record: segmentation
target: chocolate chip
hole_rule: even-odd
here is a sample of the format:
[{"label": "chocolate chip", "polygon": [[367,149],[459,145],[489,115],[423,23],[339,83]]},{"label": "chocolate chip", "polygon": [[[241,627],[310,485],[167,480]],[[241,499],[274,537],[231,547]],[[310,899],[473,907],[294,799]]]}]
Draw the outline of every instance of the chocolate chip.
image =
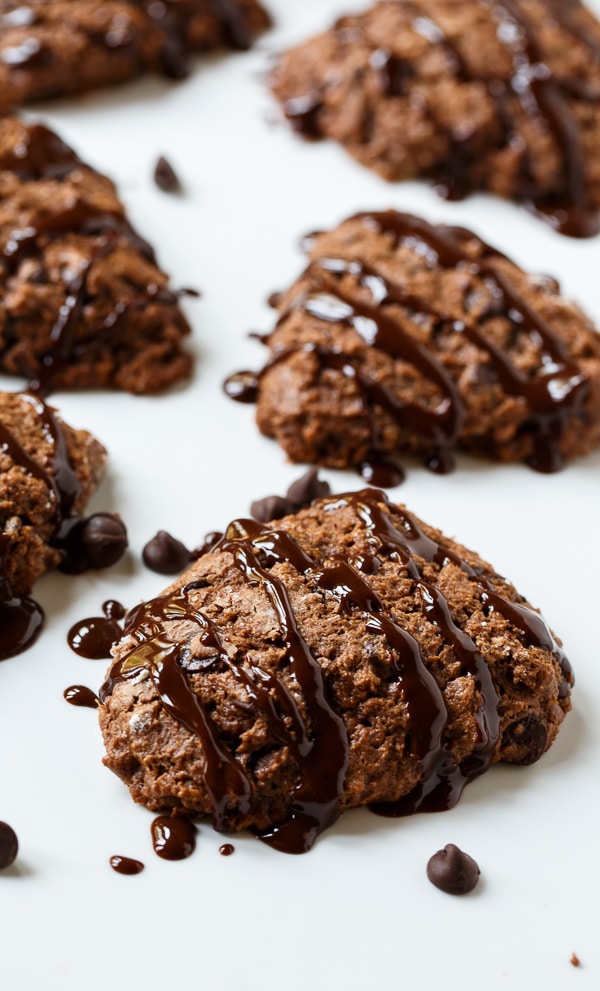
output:
[{"label": "chocolate chip", "polygon": [[251,514],[254,519],[261,523],[266,523],[283,517],[294,511],[294,507],[286,499],[273,495],[252,502],[250,509]]},{"label": "chocolate chip", "polygon": [[536,716],[528,715],[508,726],[503,735],[502,742],[503,747],[511,750],[510,762],[521,765],[529,765],[535,763],[544,753],[547,747],[548,736],[546,727]]},{"label": "chocolate chip", "polygon": [[0,822],[0,869],[8,868],[16,859],[18,851],[18,838],[11,826],[4,822]]},{"label": "chocolate chip", "polygon": [[289,486],[286,495],[287,500],[292,503],[295,507],[300,508],[310,505],[315,499],[330,495],[330,487],[327,482],[319,479],[317,469],[312,468]]},{"label": "chocolate chip", "polygon": [[128,546],[128,541],[126,528],[122,521],[116,516],[108,513],[97,513],[83,521],[80,538],[83,552],[90,567],[100,569],[111,566],[120,560]]},{"label": "chocolate chip", "polygon": [[193,555],[183,543],[164,530],[160,530],[144,547],[142,554],[143,560],[147,567],[160,574],[170,575],[180,572],[188,565]]},{"label": "chocolate chip", "polygon": [[223,537],[223,533],[220,531],[211,531],[205,535],[202,545],[191,552],[191,558],[194,560],[209,552],[218,542]]},{"label": "chocolate chip", "polygon": [[173,193],[181,190],[181,184],[178,176],[170,163],[162,155],[157,161],[154,172],[154,180],[157,186],[163,191]]},{"label": "chocolate chip", "polygon": [[475,888],[481,873],[476,861],[453,844],[448,844],[431,857],[427,865],[427,876],[432,883],[441,890],[449,894],[460,895],[468,893]]}]

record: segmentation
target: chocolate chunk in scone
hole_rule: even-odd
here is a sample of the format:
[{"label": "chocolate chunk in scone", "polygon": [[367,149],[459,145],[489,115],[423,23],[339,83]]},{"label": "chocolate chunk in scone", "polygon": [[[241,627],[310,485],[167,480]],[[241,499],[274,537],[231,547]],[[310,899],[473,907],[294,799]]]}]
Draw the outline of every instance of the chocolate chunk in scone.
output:
[{"label": "chocolate chunk in scone", "polygon": [[311,138],[327,137],[341,142],[352,155],[390,180],[428,177],[442,196],[458,200],[474,190],[485,190],[520,202],[567,235],[586,237],[599,232],[600,199],[600,23],[576,0],[384,0],[361,13],[340,18],[333,28],[282,55],[272,77],[272,88],[286,115],[298,131]]},{"label": "chocolate chunk in scone", "polygon": [[134,799],[154,810],[211,817],[218,830],[250,828],[271,845],[288,852],[303,852],[343,809],[366,805],[387,816],[451,808],[466,784],[498,761],[529,764],[549,747],[570,704],[571,668],[543,618],[484,560],[389,501],[381,491],[370,489],[316,500],[311,506],[268,525],[245,519],[232,522],[222,539],[161,595],[132,609],[101,694],[100,720],[106,747],[105,763],[127,783]]},{"label": "chocolate chunk in scone", "polygon": [[80,161],[76,154],[45,126],[8,117],[0,118],[0,369],[27,378],[30,385],[45,394],[56,388],[77,389],[113,386],[134,393],[154,393],[191,374],[191,358],[181,345],[190,328],[179,306],[179,295],[169,289],[168,278],[157,266],[152,249],[131,227],[112,181]]},{"label": "chocolate chunk in scone", "polygon": [[64,422],[56,411],[32,393],[4,393],[0,394],[0,660],[18,653],[34,641],[43,623],[43,611],[29,595],[38,577],[56,567],[69,572],[108,566],[121,557],[127,546],[126,530],[119,518],[105,513],[84,517],[85,509],[102,476],[107,455],[102,445],[86,431],[74,429]]},{"label": "chocolate chunk in scone", "polygon": [[0,0],[0,109],[7,110],[27,102],[76,93],[99,87],[121,83],[145,72],[158,72],[178,80],[188,74],[188,59],[191,54],[219,48],[247,49],[257,34],[269,25],[269,16],[256,0],[90,0]]},{"label": "chocolate chunk in scone", "polygon": [[588,453],[600,442],[600,336],[579,308],[562,297],[554,279],[528,275],[502,254],[466,229],[434,225],[410,214],[390,211],[357,215],[333,230],[309,238],[309,265],[289,290],[272,298],[280,315],[274,330],[264,338],[271,356],[261,374],[237,373],[226,382],[226,392],[239,401],[257,401],[257,422],[262,433],[277,439],[291,460],[339,468],[358,467],[368,479],[388,457],[409,451],[422,456],[433,471],[447,471],[452,465],[452,449],[458,448],[505,462],[525,460],[536,470],[549,473],[562,467],[565,459]]}]

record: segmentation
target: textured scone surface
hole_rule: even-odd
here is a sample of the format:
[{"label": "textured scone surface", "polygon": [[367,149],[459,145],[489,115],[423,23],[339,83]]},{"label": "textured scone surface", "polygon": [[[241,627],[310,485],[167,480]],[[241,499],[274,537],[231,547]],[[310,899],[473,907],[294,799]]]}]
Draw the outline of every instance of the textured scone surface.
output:
[{"label": "textured scone surface", "polygon": [[30,0],[0,0],[0,108],[5,110],[26,102],[81,92],[95,87],[120,83],[148,71],[179,78],[187,74],[186,58],[191,53],[224,47],[247,48],[257,33],[269,25],[269,17],[257,0],[167,0],[159,3],[143,0]]},{"label": "textured scone surface", "polygon": [[340,467],[357,466],[365,457],[397,455],[407,451],[447,461],[453,447],[504,461],[526,461],[540,471],[558,470],[566,459],[588,453],[600,443],[600,335],[579,307],[562,296],[553,278],[530,275],[468,230],[432,225],[416,217],[391,211],[356,216],[311,239],[308,267],[290,288],[274,298],[280,319],[265,341],[271,356],[257,380],[257,423],[263,434],[276,438],[291,460]]},{"label": "textured scone surface", "polygon": [[190,328],[179,306],[178,296],[168,288],[168,277],[158,268],[151,248],[133,231],[111,180],[88,166],[52,132],[41,124],[28,124],[12,116],[0,120],[0,364],[4,371],[25,376],[32,382],[44,377],[44,387],[82,388],[112,386],[136,393],[153,393],[190,374],[191,359],[180,344]]},{"label": "textured scone surface", "polygon": [[[370,803],[393,803],[408,795],[407,811],[430,806],[446,807],[457,799],[464,783],[499,759],[524,764],[537,760],[554,739],[570,701],[571,669],[542,619],[487,563],[371,490],[317,501],[312,507],[264,527],[250,521],[235,521],[215,550],[204,555],[160,597],[138,608],[128,623],[103,690],[100,720],[106,747],[105,763],[127,783],[134,799],[153,809],[211,815],[220,828],[252,827],[262,832],[308,812],[324,827],[342,809]],[[191,731],[194,706],[203,711],[203,729]]]},{"label": "textured scone surface", "polygon": [[483,0],[382,0],[361,13],[340,18],[334,27],[283,54],[272,76],[272,89],[295,128],[309,137],[329,137],[342,143],[356,158],[388,179],[431,177],[442,195],[460,199],[472,190],[485,189],[535,208],[566,233],[583,236],[598,232],[596,212],[600,207],[600,105],[597,100],[600,87],[600,26],[591,12],[576,0],[507,0],[497,3]]},{"label": "textured scone surface", "polygon": [[[40,576],[60,562],[62,553],[49,542],[56,532],[61,509],[57,503],[60,499],[60,483],[67,485],[74,497],[68,511],[74,515],[82,514],[102,475],[107,455],[101,444],[86,431],[72,428],[55,413],[29,394],[0,393],[0,523],[2,542],[1,578],[16,596],[27,594]],[[65,449],[57,456],[57,444],[50,429],[58,424],[58,444]],[[40,470],[35,476],[26,461],[27,456]],[[56,490],[49,486],[48,481],[56,481]]]}]

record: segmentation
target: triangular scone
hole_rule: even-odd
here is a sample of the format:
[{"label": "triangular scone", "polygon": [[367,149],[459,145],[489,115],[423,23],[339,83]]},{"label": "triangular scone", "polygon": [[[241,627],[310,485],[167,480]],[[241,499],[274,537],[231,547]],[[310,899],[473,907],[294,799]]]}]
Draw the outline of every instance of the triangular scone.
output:
[{"label": "triangular scone", "polygon": [[330,137],[340,142],[359,160],[388,179],[431,178],[442,196],[458,200],[474,190],[486,190],[521,202],[566,234],[585,237],[597,233],[600,199],[600,24],[577,0],[384,0],[360,14],[340,18],[332,29],[283,54],[275,70],[271,85],[291,123],[307,137]]},{"label": "triangular scone", "polygon": [[119,519],[109,514],[101,513],[85,519],[83,513],[102,476],[106,460],[106,450],[88,431],[74,429],[63,421],[58,412],[31,393],[4,393],[0,394],[0,660],[24,650],[37,637],[43,621],[43,611],[29,595],[38,577],[56,566],[70,572],[78,572],[90,567],[103,567],[118,560],[127,547],[126,529]]},{"label": "triangular scone", "polygon": [[225,388],[234,399],[257,402],[257,421],[262,432],[277,439],[292,461],[372,470],[374,464],[407,451],[422,455],[432,471],[450,470],[454,447],[503,461],[525,460],[542,473],[558,470],[567,458],[587,453],[600,443],[600,335],[577,306],[563,298],[554,279],[528,275],[506,257],[467,229],[431,224],[421,218],[392,210],[355,215],[331,231],[308,238],[309,265],[289,290],[272,298],[280,316],[274,330],[263,338],[271,357],[260,374],[241,373],[231,377]]},{"label": "triangular scone", "polygon": [[176,79],[188,75],[187,60],[191,54],[224,47],[247,49],[255,36],[269,25],[269,17],[257,0],[100,0],[0,0],[0,109],[9,109],[27,102],[71,94],[123,82],[144,72],[159,72]]},{"label": "triangular scone", "polygon": [[191,330],[179,306],[179,296],[168,288],[168,278],[157,266],[152,248],[131,228],[112,181],[84,163],[48,127],[11,117],[0,118],[0,369],[24,377],[42,393],[57,388],[78,389],[110,386],[136,393],[154,393],[190,375],[191,356],[182,349],[182,339]]},{"label": "triangular scone", "polygon": [[100,720],[107,750],[105,763],[127,783],[134,799],[152,809],[211,816],[217,829],[251,828],[270,844],[288,852],[303,852],[343,809],[367,804],[387,816],[447,809],[457,801],[464,786],[499,759],[523,765],[536,761],[553,741],[570,704],[571,668],[544,620],[492,567],[400,506],[390,504],[380,490],[369,490],[319,499],[311,506],[266,526],[248,519],[232,522],[221,541],[160,596],[131,610],[101,695]]}]

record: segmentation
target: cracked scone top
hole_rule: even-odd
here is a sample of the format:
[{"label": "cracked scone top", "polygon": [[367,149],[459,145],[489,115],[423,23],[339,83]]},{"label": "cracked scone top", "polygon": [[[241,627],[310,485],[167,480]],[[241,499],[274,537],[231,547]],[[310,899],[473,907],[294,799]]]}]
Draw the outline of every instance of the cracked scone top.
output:
[{"label": "cracked scone top", "polygon": [[571,668],[543,618],[490,565],[373,489],[318,500],[310,507],[267,526],[248,519],[233,522],[216,548],[205,554],[164,593],[132,610],[101,693],[100,720],[106,747],[105,763],[129,786],[133,799],[155,810],[211,817],[218,830],[252,829],[269,844],[287,852],[304,852],[343,809],[364,805],[389,816],[450,808],[466,784],[500,759],[523,765],[536,761],[551,744],[570,705]]},{"label": "cracked scone top", "polygon": [[523,203],[563,233],[584,238],[597,233],[600,204],[600,26],[592,13],[576,0],[383,0],[361,13],[339,18],[334,27],[283,54],[272,76],[272,89],[289,121],[307,137],[339,140],[358,160],[389,179],[430,178],[442,196],[459,199],[475,190],[485,190]]},{"label": "cracked scone top", "polygon": [[467,229],[430,223],[414,215],[389,210],[355,215],[332,230],[307,238],[309,265],[289,289],[272,297],[279,316],[273,331],[261,338],[271,354],[261,373],[232,374],[224,386],[232,399],[257,403],[256,419],[262,434],[276,438],[291,461],[360,469],[367,479],[385,485],[381,463],[408,452],[422,456],[432,471],[450,471],[455,448],[502,461],[524,461],[541,473],[559,470],[567,459],[588,453],[600,443],[600,335],[579,308],[562,296],[555,279],[527,274],[505,256]]}]

